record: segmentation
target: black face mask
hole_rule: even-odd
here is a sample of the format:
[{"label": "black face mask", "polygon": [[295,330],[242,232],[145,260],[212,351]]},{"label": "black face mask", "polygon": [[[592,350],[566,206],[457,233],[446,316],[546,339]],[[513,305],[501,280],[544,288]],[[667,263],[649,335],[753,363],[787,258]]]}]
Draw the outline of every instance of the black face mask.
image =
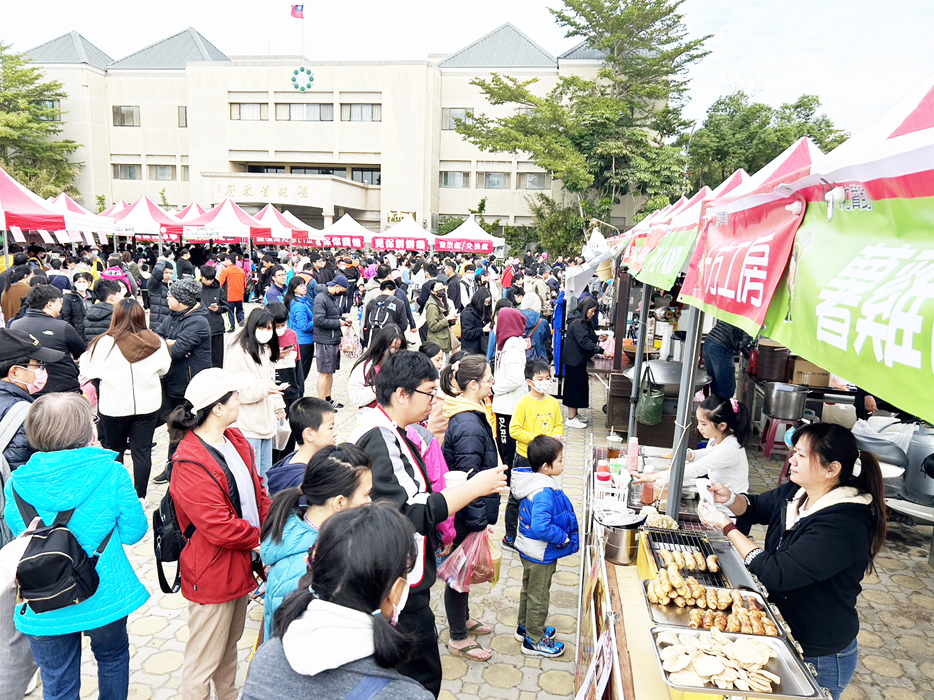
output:
[{"label": "black face mask", "polygon": [[437,298],[443,300],[446,296],[445,292],[441,291],[442,292],[435,292],[434,295]]}]

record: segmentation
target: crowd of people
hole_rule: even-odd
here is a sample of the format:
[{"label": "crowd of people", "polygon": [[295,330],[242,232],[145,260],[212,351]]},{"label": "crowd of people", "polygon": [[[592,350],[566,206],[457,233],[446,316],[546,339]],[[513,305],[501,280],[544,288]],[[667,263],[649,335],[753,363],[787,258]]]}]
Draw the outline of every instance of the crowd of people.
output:
[{"label": "crowd of people", "polygon": [[[501,261],[490,256],[301,251],[254,252],[194,245],[157,252],[153,245],[106,254],[93,246],[69,252],[32,245],[0,261],[0,442],[4,481],[0,545],[39,527],[57,534],[28,544],[83,563],[68,570],[18,571],[19,595],[6,588],[0,600],[0,698],[23,698],[38,668],[45,698],[78,698],[82,635],[97,660],[101,698],[127,698],[129,678],[127,618],[150,597],[123,551],[147,533],[146,506],[159,506],[159,540],[179,540],[177,588],[188,602],[188,634],[180,688],[185,700],[235,700],[238,648],[251,600],[263,606],[262,642],[250,665],[245,699],[438,697],[442,676],[438,632],[430,603],[439,565],[468,538],[497,524],[505,500],[503,548],[517,553],[524,569],[515,636],[523,654],[555,659],[567,648],[548,621],[551,582],[559,559],[579,551],[578,526],[572,503],[561,489],[565,429],[583,429],[590,400],[587,362],[604,352],[596,333],[601,301],[599,282],[574,305],[565,328],[563,277],[579,262],[531,255]],[[822,632],[810,619],[782,610],[818,670],[834,655],[855,653],[855,601],[859,580],[880,546],[878,465],[835,432],[798,432],[790,479],[802,489],[750,496],[745,446],[750,434],[750,414],[740,402],[712,394],[695,412],[708,447],[689,452],[688,475],[710,475],[717,507],[702,517],[727,534],[782,605],[800,605],[835,624]],[[443,597],[450,653],[482,664],[494,656],[479,640],[493,628],[471,612],[470,594],[447,580]],[[843,505],[861,538],[846,544],[813,512]],[[792,494],[814,537],[779,538],[784,502]],[[164,424],[169,438],[166,462],[151,476],[155,431]],[[334,397],[334,377],[350,361],[346,408]],[[746,538],[751,524],[772,522],[764,551]],[[807,556],[810,570],[791,576],[784,564]],[[338,420],[354,424],[346,443],[337,442]],[[152,483],[169,485],[159,504],[150,501]],[[667,471],[641,476],[642,483],[666,483]],[[836,549],[833,557],[814,554],[815,542]],[[564,376],[563,410],[552,385]],[[827,580],[840,585],[841,596],[822,590]],[[133,474],[120,465],[129,449]],[[792,587],[810,590],[807,603]],[[837,686],[849,681],[840,665]],[[742,340],[728,338],[727,354]]]}]

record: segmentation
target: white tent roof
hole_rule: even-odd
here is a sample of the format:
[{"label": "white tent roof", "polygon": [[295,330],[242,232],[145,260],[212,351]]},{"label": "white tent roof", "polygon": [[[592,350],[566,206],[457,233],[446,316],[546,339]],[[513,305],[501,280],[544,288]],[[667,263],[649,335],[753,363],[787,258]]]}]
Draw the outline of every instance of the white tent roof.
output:
[{"label": "white tent roof", "polygon": [[400,222],[394,225],[381,234],[373,234],[371,235],[391,237],[421,238],[433,242],[437,237],[420,226],[409,216],[404,216]]},{"label": "white tent roof", "polygon": [[162,209],[147,197],[143,197],[114,215],[116,226],[116,233],[156,236],[160,233],[166,234],[165,227],[178,224],[178,220]]},{"label": "white tent roof", "polygon": [[307,238],[319,244],[323,243],[322,231],[320,229],[316,229],[303,222],[296,216],[287,210],[281,212],[282,217],[291,223],[295,229],[302,229],[307,230]]},{"label": "white tent roof", "polygon": [[505,245],[505,239],[494,236],[485,230],[471,217],[462,222],[462,224],[442,238],[477,241],[492,241],[494,247],[501,247]]},{"label": "white tent roof", "polygon": [[324,237],[330,237],[332,245],[339,247],[351,247],[352,243],[338,243],[334,241],[334,237],[348,238],[353,237],[364,239],[373,233],[360,224],[348,214],[345,213],[338,221],[329,226],[324,228],[319,234]]},{"label": "white tent roof", "polygon": [[114,230],[114,222],[113,218],[95,214],[83,207],[66,194],[63,193],[54,198],[47,199],[51,209],[64,215],[65,217],[66,230],[73,231],[85,231],[112,234]]}]

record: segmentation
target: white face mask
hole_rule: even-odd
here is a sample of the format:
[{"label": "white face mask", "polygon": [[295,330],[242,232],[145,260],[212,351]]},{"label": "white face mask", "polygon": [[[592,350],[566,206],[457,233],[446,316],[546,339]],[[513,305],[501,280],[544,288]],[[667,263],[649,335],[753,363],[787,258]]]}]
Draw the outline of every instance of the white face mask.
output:
[{"label": "white face mask", "polygon": [[89,283],[85,281],[86,282],[76,282],[75,285],[75,289],[78,291],[82,292],[87,291],[88,287],[89,287]]},{"label": "white face mask", "polygon": [[278,327],[277,325],[276,331],[277,329],[277,334],[280,338],[288,329],[287,325],[286,326]]},{"label": "white face mask", "polygon": [[270,329],[257,329],[255,332],[255,337],[257,341],[261,344],[266,344],[272,339],[273,335],[273,331]]},{"label": "white face mask", "polygon": [[406,579],[406,585],[404,586],[402,594],[398,603],[393,605],[393,614],[390,623],[392,626],[396,626],[400,615],[406,604],[409,596],[410,586]]},{"label": "white face mask", "polygon": [[550,380],[544,380],[540,381],[533,381],[532,386],[533,384],[534,389],[540,393],[547,395],[549,391],[551,383]]}]

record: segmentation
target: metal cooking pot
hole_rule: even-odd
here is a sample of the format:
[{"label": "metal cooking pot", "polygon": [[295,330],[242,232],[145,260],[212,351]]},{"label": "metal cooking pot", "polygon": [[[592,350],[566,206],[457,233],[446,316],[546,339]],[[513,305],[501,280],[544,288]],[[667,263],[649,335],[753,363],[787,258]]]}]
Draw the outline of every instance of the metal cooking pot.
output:
[{"label": "metal cooking pot", "polygon": [[764,412],[768,415],[776,418],[790,420],[800,420],[804,415],[808,391],[807,387],[778,382],[768,382],[766,386],[764,406]]},{"label": "metal cooking pot", "polygon": [[[664,393],[668,397],[678,397],[679,393],[682,369],[682,362],[659,360],[651,360],[642,364],[642,376],[646,375],[646,366],[651,367],[651,377],[654,382]],[[710,376],[701,368],[697,368],[695,378],[695,391],[710,383]],[[634,374],[635,368],[631,367],[623,372],[624,376],[632,381]]]}]

